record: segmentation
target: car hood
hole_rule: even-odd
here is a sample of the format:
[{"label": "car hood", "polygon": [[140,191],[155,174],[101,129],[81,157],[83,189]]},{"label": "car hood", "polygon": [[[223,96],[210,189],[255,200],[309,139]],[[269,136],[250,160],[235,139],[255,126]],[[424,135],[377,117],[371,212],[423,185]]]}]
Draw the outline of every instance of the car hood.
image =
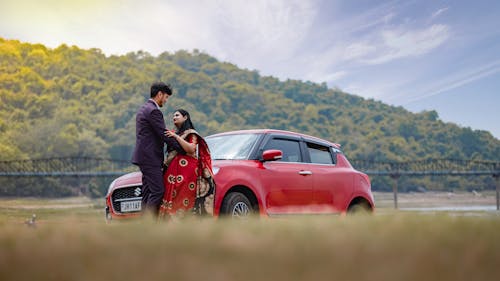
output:
[{"label": "car hood", "polygon": [[142,173],[140,172],[134,172],[126,174],[122,176],[121,176],[115,180],[115,184],[113,185],[118,186],[129,185],[138,184],[138,185],[142,184]]}]

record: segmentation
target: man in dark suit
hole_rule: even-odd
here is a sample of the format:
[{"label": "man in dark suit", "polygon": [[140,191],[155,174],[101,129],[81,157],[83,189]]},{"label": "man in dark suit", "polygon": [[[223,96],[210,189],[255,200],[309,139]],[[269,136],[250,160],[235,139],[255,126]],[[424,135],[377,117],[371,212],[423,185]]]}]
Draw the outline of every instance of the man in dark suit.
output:
[{"label": "man in dark suit", "polygon": [[138,109],[136,116],[136,143],[132,158],[132,163],[139,166],[142,175],[142,207],[143,211],[152,213],[157,216],[159,207],[163,198],[164,191],[163,172],[162,170],[164,158],[164,142],[169,146],[175,146],[176,144],[173,138],[169,138],[165,136],[166,126],[165,126],[163,114],[160,109],[172,94],[172,90],[170,86],[160,82],[152,84],[150,92],[150,99]]}]

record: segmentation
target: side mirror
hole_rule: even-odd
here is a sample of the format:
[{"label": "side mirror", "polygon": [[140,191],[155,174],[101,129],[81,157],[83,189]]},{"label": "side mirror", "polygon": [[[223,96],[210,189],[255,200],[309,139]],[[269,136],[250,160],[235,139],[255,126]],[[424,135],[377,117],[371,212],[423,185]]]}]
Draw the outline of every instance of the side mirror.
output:
[{"label": "side mirror", "polygon": [[263,152],[262,157],[263,161],[274,161],[282,159],[283,153],[281,150],[267,150]]}]

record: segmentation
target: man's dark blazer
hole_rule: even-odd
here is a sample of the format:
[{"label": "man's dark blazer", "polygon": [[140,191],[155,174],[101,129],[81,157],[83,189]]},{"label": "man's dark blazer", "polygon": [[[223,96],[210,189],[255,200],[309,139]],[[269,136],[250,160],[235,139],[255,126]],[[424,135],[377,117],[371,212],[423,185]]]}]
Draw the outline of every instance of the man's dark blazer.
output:
[{"label": "man's dark blazer", "polygon": [[136,115],[136,143],[132,158],[132,163],[139,166],[151,166],[162,167],[164,159],[164,142],[168,145],[174,145],[174,139],[165,136],[165,131],[166,129],[162,112],[157,107],[154,101],[150,99],[144,105],[140,107]]}]

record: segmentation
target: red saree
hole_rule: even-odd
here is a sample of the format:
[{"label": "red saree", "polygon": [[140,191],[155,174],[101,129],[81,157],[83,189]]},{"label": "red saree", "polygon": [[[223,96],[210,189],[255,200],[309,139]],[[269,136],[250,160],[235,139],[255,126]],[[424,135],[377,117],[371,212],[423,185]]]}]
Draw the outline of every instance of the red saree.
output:
[{"label": "red saree", "polygon": [[167,167],[164,174],[165,194],[159,212],[159,218],[165,218],[174,216],[179,217],[183,217],[189,214],[204,215],[213,215],[213,209],[215,189],[215,185],[213,177],[210,154],[207,144],[201,136],[194,130],[187,130],[180,136],[190,143],[197,145],[197,153],[190,155],[181,154],[174,151],[169,153],[166,162]]}]

